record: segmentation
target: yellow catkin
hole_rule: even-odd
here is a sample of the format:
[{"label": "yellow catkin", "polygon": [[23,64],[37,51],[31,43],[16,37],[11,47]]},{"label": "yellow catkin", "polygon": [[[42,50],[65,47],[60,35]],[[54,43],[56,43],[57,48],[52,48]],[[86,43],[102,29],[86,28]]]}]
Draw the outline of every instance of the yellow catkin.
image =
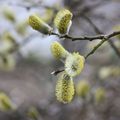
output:
[{"label": "yellow catkin", "polygon": [[14,109],[13,105],[10,99],[5,93],[1,92],[0,93],[0,110],[3,111],[7,111],[13,109]]},{"label": "yellow catkin", "polygon": [[72,53],[74,54],[70,54],[66,59],[65,64],[65,70],[67,73],[68,74],[73,77],[79,75],[84,67],[84,62],[85,60],[83,56],[82,56],[78,53]]},{"label": "yellow catkin", "polygon": [[99,72],[99,76],[101,79],[105,79],[111,77],[119,77],[120,75],[120,67],[118,65],[117,67],[113,66],[109,66],[107,67],[102,67]]},{"label": "yellow catkin", "polygon": [[95,99],[96,104],[97,103],[100,103],[104,101],[105,99],[106,94],[105,93],[105,89],[103,88],[97,88],[94,95]]},{"label": "yellow catkin", "polygon": [[65,59],[69,53],[65,50],[63,46],[58,42],[53,42],[51,46],[51,51],[53,55],[56,59]]},{"label": "yellow catkin", "polygon": [[73,15],[72,14],[69,10],[65,9],[61,10],[57,13],[57,14],[54,20],[54,23],[60,34],[66,34],[67,33],[71,23],[73,22],[71,20]]},{"label": "yellow catkin", "polygon": [[27,31],[27,25],[28,27],[27,21],[23,21],[21,22],[16,24],[16,32],[17,30],[18,34],[23,35],[25,35]]},{"label": "yellow catkin", "polygon": [[39,115],[39,114],[38,110],[34,107],[30,107],[27,113],[27,116],[31,118],[32,119],[36,119],[34,120],[38,119]]},{"label": "yellow catkin", "polygon": [[6,31],[5,33],[4,31],[2,38],[3,40],[13,44],[16,44],[16,41],[14,37],[10,32]]},{"label": "yellow catkin", "polygon": [[77,95],[84,98],[85,97],[87,97],[85,96],[89,93],[90,87],[90,86],[88,82],[84,80],[80,80],[77,84],[76,87],[76,91]]},{"label": "yellow catkin", "polygon": [[63,72],[61,76],[59,78],[56,85],[56,94],[57,100],[63,103],[70,103],[72,101],[74,94],[74,86],[73,79],[64,72]]},{"label": "yellow catkin", "polygon": [[7,7],[5,7],[3,11],[3,13],[6,19],[12,22],[15,22],[16,20],[14,12],[11,8]]},{"label": "yellow catkin", "polygon": [[16,63],[16,62],[13,56],[9,54],[7,54],[0,57],[0,69],[4,71],[10,71],[14,70]]},{"label": "yellow catkin", "polygon": [[29,17],[29,21],[28,21],[30,26],[34,29],[44,34],[51,34],[51,33],[53,29],[47,24],[39,17],[36,15],[32,15],[30,16]]}]

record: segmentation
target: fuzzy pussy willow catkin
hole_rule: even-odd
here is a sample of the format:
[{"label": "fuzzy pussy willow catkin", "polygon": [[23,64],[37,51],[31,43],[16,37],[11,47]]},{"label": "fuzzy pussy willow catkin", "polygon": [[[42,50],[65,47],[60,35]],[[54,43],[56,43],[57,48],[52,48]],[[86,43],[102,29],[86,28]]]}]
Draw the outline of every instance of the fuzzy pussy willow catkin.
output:
[{"label": "fuzzy pussy willow catkin", "polygon": [[16,41],[14,37],[11,33],[6,31],[6,32],[3,33],[2,39],[5,41],[7,41],[14,44],[16,43]]},{"label": "fuzzy pussy willow catkin", "polygon": [[16,63],[15,59],[14,58],[11,54],[7,54],[5,55],[0,57],[0,69],[4,71],[10,71],[14,70]]},{"label": "fuzzy pussy willow catkin", "polygon": [[81,80],[77,83],[76,88],[76,92],[79,97],[84,97],[82,98],[87,97],[85,96],[89,93],[90,87],[90,86],[88,82],[84,80]]},{"label": "fuzzy pussy willow catkin", "polygon": [[97,103],[100,103],[104,101],[106,96],[106,93],[104,88],[97,88],[94,95],[95,99],[96,104]]},{"label": "fuzzy pussy willow catkin", "polygon": [[9,7],[5,7],[3,11],[3,13],[6,19],[12,22],[15,22],[16,20],[14,11],[10,8]]},{"label": "fuzzy pussy willow catkin", "polygon": [[73,80],[70,76],[65,73],[67,72],[63,72],[59,78],[56,85],[56,94],[57,100],[63,103],[68,103],[72,101],[74,93],[74,85]]},{"label": "fuzzy pussy willow catkin", "polygon": [[68,33],[70,27],[72,23],[72,21],[71,20],[73,15],[72,14],[69,10],[65,9],[61,10],[57,13],[57,14],[54,20],[54,23],[56,27],[57,28],[59,33],[61,34],[65,34]]},{"label": "fuzzy pussy willow catkin", "polygon": [[70,55],[66,58],[65,65],[65,70],[69,76],[70,75],[72,77],[79,75],[82,70],[84,66],[84,62],[85,60],[83,56],[82,56],[78,53],[74,53],[72,54],[68,54]]},{"label": "fuzzy pussy willow catkin", "polygon": [[0,110],[3,111],[7,111],[13,109],[14,109],[13,105],[10,99],[5,93],[1,92],[0,93]]},{"label": "fuzzy pussy willow catkin", "polygon": [[29,18],[29,25],[34,29],[44,34],[51,34],[51,33],[53,29],[47,24],[39,17],[36,15],[31,15]]},{"label": "fuzzy pussy willow catkin", "polygon": [[56,59],[65,59],[69,53],[68,52],[68,51],[64,49],[64,48],[61,44],[57,42],[53,42],[51,45],[51,51],[53,55]]}]

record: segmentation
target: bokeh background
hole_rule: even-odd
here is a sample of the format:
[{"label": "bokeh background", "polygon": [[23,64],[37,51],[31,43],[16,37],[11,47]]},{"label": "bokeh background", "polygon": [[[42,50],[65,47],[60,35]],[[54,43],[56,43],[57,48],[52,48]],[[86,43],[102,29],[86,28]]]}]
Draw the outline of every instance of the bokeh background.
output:
[{"label": "bokeh background", "polygon": [[[15,0],[0,0],[0,52],[1,54],[5,53],[8,48],[14,48],[10,52],[10,56],[3,58],[5,56],[0,56],[0,91],[8,96],[12,103],[16,109],[14,110],[3,110],[0,106],[0,120],[120,120],[120,57],[116,53],[108,42],[104,43],[95,53],[88,58],[85,64],[85,68],[79,76],[74,79],[75,86],[81,81],[86,81],[89,85],[90,89],[88,92],[86,97],[82,97],[75,94],[74,98],[72,102],[68,104],[63,104],[57,101],[55,95],[55,87],[57,80],[57,76],[51,75],[52,71],[61,69],[65,66],[61,62],[54,59],[52,55],[50,50],[50,46],[53,41],[59,41],[68,51],[73,52],[79,51],[81,55],[85,56],[99,41],[99,40],[91,42],[89,41],[76,41],[74,42],[68,39],[62,40],[55,36],[44,35],[32,29],[27,23],[28,17],[33,13],[37,14],[51,26],[54,28],[53,20],[57,12],[63,8],[69,9],[73,14],[72,25],[69,34],[76,37],[84,35],[90,36],[99,34],[99,30],[103,33],[107,34],[119,28],[120,24],[120,0]],[[112,41],[117,48],[120,53],[120,37],[116,36]],[[102,89],[103,91],[99,102],[95,96],[98,89]],[[12,41],[16,41],[15,43]]]}]

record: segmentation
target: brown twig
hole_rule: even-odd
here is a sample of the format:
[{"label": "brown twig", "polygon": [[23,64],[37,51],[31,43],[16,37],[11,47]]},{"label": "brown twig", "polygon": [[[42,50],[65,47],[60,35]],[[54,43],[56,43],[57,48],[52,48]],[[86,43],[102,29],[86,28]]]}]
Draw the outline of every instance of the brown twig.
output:
[{"label": "brown twig", "polygon": [[[63,36],[56,33],[52,33],[51,35],[55,35],[59,37],[60,38],[65,38],[73,40],[71,41],[81,40],[85,40],[92,41],[100,39],[101,41],[88,53],[85,57],[86,60],[90,55],[94,54],[95,51],[105,42],[110,40],[110,38],[112,38],[120,34],[120,31],[115,31],[107,35],[101,35],[93,36],[89,36],[77,37],[77,38],[67,35],[63,35]],[[115,51],[118,56],[120,57],[120,54],[116,47],[115,45],[114,47],[114,44],[110,42],[110,44]],[[99,28],[96,28],[97,32],[98,30],[97,29]]]},{"label": "brown twig", "polygon": [[120,34],[120,31],[115,31],[107,35],[102,35],[102,34],[94,36],[85,36],[77,37],[73,37],[69,35],[62,35],[52,32],[51,35],[54,35],[59,37],[60,38],[71,39],[72,41],[81,40],[85,41],[83,40],[92,41],[96,40],[101,39],[99,40],[104,39],[109,39],[114,37]]},{"label": "brown twig", "polygon": [[[112,38],[113,36],[116,36],[118,33],[114,32],[110,34],[107,36],[107,39],[109,39],[109,40],[107,40],[111,47],[115,51],[116,54],[120,58],[120,53],[119,50],[117,48],[110,38]],[[102,34],[101,30],[93,23],[92,20],[89,18],[87,16],[83,15],[84,18],[87,20],[93,28],[97,34],[98,33],[98,34]],[[94,50],[95,50],[95,48],[97,48],[97,46],[99,46],[99,44],[101,44],[102,45],[104,42],[101,41],[100,43],[99,42],[97,46],[95,46],[95,48],[94,47],[92,51],[90,51],[90,54],[91,52],[93,53],[93,51],[95,52]],[[101,43],[102,43],[102,44]],[[88,54],[89,54],[89,53]],[[91,54],[90,55],[91,55]]]},{"label": "brown twig", "polygon": [[102,44],[108,40],[107,38],[105,39],[104,39],[97,44],[85,57],[86,60],[90,55],[94,54],[94,53]]},{"label": "brown twig", "polygon": [[51,74],[56,76],[57,75],[65,70],[63,69],[61,70],[57,70],[52,72]]}]

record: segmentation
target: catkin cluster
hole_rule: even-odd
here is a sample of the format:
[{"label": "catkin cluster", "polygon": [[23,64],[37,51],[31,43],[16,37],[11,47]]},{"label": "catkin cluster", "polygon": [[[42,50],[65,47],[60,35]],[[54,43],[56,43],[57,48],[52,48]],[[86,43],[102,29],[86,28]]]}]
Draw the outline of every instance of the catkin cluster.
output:
[{"label": "catkin cluster", "polygon": [[[51,51],[54,57],[58,60],[62,61],[64,64],[64,71],[58,76],[58,80],[56,86],[56,94],[57,100],[63,103],[68,103],[72,101],[74,94],[74,88],[73,77],[74,77],[80,74],[84,66],[84,62],[85,60],[83,56],[82,56],[77,52],[71,53],[66,50],[61,44],[57,42],[53,42],[51,46]],[[64,34],[68,34],[70,27],[72,23],[72,14],[69,10],[65,9],[61,10],[56,14],[56,15],[54,19],[54,25],[57,29],[58,33],[64,35]],[[42,18],[34,14],[29,17],[29,24],[33,29],[38,31],[42,33],[43,34],[52,34],[53,32],[53,28],[52,28],[47,24],[44,22]]]},{"label": "catkin cluster", "polygon": [[[54,25],[57,29],[57,31],[61,34],[66,34],[68,33],[72,23],[72,19],[71,21],[73,15],[72,14],[69,10],[65,9],[63,9],[59,11],[56,15],[54,19]],[[53,28],[48,25],[42,17],[37,16],[39,15],[34,14],[32,15],[30,15],[28,21],[29,24],[33,29],[38,31],[42,33],[43,34],[51,34],[53,32]]]},{"label": "catkin cluster", "polygon": [[75,52],[73,53],[68,52],[61,44],[57,42],[53,42],[51,46],[51,51],[54,57],[57,59],[61,60],[64,64],[64,72],[63,72],[58,76],[58,80],[56,86],[56,94],[57,100],[63,103],[68,103],[72,101],[74,94],[74,88],[73,77],[74,77],[80,74],[84,66],[84,57],[79,54],[78,51],[76,54]]}]

